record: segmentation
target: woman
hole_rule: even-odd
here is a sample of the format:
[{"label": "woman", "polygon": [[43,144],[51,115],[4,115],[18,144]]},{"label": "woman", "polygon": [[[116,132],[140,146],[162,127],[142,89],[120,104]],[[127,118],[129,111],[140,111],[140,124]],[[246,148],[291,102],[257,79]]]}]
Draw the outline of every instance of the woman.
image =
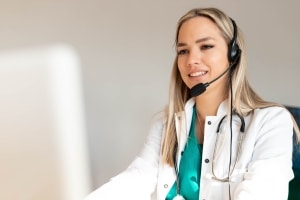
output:
[{"label": "woman", "polygon": [[[241,34],[234,22],[220,10],[213,8],[192,9],[179,20],[176,35],[176,47],[177,53],[172,72],[169,103],[162,118],[155,123],[150,132],[148,140],[142,152],[127,169],[87,197],[86,200],[107,199],[156,199],[160,200],[183,199],[194,200],[198,199],[215,200],[224,199],[243,200],[276,199],[280,200],[287,199],[288,193],[288,183],[293,178],[292,165],[293,119],[287,110],[280,105],[264,101],[251,88],[246,77],[246,62],[244,45]],[[294,121],[294,127],[299,136],[299,130]]]}]

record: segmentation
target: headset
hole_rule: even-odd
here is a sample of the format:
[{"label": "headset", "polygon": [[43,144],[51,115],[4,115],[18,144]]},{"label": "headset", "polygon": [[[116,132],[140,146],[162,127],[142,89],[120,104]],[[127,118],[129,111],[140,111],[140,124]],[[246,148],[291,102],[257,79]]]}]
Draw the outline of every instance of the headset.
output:
[{"label": "headset", "polygon": [[[236,24],[234,20],[230,18],[233,28],[233,37],[229,44],[228,45],[228,54],[227,56],[230,63],[230,67],[227,69],[230,69],[229,83],[230,85],[230,153],[230,157],[228,167],[228,173],[227,177],[221,178],[219,178],[215,175],[214,171],[214,167],[212,163],[212,169],[213,177],[211,177],[215,180],[223,182],[228,182],[228,191],[229,199],[231,200],[230,182],[230,178],[234,170],[240,155],[242,147],[241,146],[244,138],[245,126],[245,121],[243,117],[238,113],[233,110],[233,101],[232,80],[232,73],[236,67],[240,58],[241,52],[236,40],[237,40],[237,28]],[[232,119],[234,114],[238,116],[241,122],[237,152],[234,164],[233,163],[233,168],[231,171],[232,157]],[[217,139],[218,141],[219,135],[220,127],[223,121],[226,117],[228,115],[225,115],[220,121],[217,130],[217,138],[214,146],[213,159],[214,161]],[[224,74],[228,71],[227,70],[216,79],[212,80],[214,81],[219,78]]]}]

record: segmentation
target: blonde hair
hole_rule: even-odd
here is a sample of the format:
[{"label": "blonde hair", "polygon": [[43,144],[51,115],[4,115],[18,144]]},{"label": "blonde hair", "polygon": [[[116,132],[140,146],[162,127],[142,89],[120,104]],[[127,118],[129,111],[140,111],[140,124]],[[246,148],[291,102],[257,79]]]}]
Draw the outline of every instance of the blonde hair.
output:
[{"label": "blonde hair", "polygon": [[[182,79],[179,72],[177,62],[177,56],[175,58],[171,75],[169,98],[169,103],[165,110],[166,122],[164,129],[164,137],[162,145],[162,160],[174,167],[174,160],[173,158],[177,149],[177,140],[175,126],[174,114],[184,110],[184,106],[188,99],[190,99],[189,89],[185,84]],[[244,41],[241,32],[237,26],[237,36],[236,41],[242,52],[238,64],[232,72],[232,92],[233,96],[230,95],[230,90],[228,90],[228,97],[232,98],[233,105],[232,109],[240,115],[245,116],[257,108],[263,108],[273,106],[283,106],[279,104],[265,101],[257,94],[254,91],[251,87],[246,76],[246,69],[247,67]],[[202,9],[192,9],[179,19],[177,26],[175,44],[177,45],[179,31],[183,23],[192,18],[199,17],[206,17],[214,22],[220,30],[222,35],[227,43],[228,45],[233,37],[233,25],[231,19],[223,12],[216,8],[204,8]],[[292,116],[294,123],[295,131],[300,139],[300,134],[299,129],[295,121]]]}]

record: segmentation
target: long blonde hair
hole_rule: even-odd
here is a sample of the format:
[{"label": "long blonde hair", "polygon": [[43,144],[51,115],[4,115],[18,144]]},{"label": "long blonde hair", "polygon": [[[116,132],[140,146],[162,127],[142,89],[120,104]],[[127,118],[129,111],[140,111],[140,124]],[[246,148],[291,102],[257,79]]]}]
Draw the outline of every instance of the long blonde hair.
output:
[{"label": "long blonde hair", "polygon": [[[175,57],[171,77],[169,96],[169,103],[165,110],[166,118],[166,122],[164,130],[164,137],[162,145],[162,157],[163,161],[173,166],[174,162],[173,157],[177,147],[177,141],[175,127],[174,114],[184,110],[184,106],[188,99],[190,99],[189,88],[186,86],[181,77],[178,69],[177,56]],[[264,100],[251,88],[246,75],[246,69],[247,67],[244,40],[240,30],[238,28],[236,41],[242,52],[239,61],[232,74],[232,97],[228,93],[228,97],[232,98],[233,102],[232,109],[239,114],[243,116],[247,115],[256,108],[263,108],[273,106],[282,106],[282,105]],[[233,38],[234,30],[231,19],[223,12],[216,8],[204,8],[202,9],[192,9],[179,19],[177,26],[175,44],[177,45],[179,31],[183,23],[192,18],[199,17],[206,17],[211,20],[216,24],[228,45]],[[294,123],[295,131],[300,139],[300,134],[299,129],[294,119]]]}]

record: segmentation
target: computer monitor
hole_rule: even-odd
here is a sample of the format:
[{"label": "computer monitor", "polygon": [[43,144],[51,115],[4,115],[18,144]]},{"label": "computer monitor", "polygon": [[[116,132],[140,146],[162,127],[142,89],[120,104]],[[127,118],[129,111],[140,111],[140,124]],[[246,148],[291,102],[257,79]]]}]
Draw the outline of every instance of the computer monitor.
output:
[{"label": "computer monitor", "polygon": [[80,63],[76,51],[68,45],[59,44],[50,46],[23,48],[0,52],[0,199],[13,200],[81,200],[91,189],[90,172],[87,148],[87,137],[85,125]]}]

